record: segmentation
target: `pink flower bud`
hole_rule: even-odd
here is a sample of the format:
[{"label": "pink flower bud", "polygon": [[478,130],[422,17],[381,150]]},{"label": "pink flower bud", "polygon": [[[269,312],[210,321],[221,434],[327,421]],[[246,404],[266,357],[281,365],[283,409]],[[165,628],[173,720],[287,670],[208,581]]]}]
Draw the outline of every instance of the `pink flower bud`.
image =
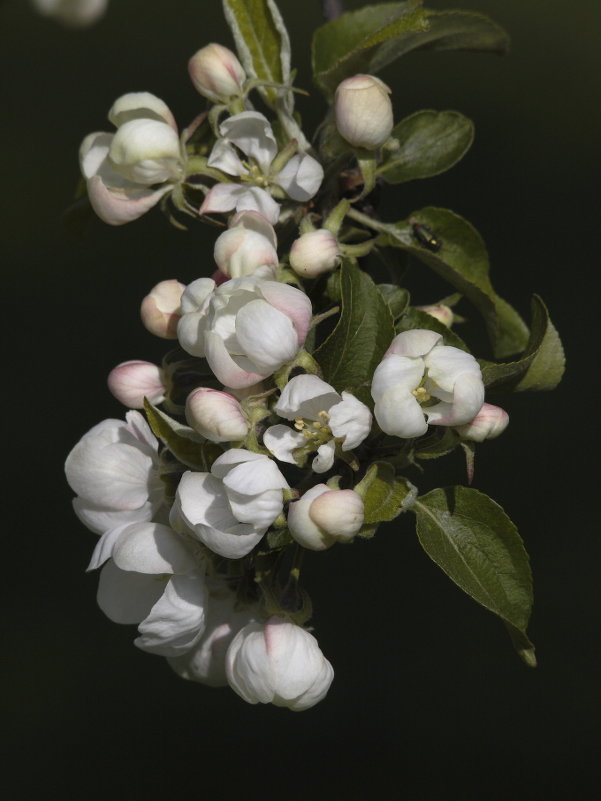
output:
[{"label": "pink flower bud", "polygon": [[336,90],[335,101],[335,116],[336,126],[342,137],[354,147],[376,150],[390,137],[393,126],[393,117],[392,106],[389,96],[390,88],[375,76],[358,74],[341,82]]},{"label": "pink flower bud", "polygon": [[181,315],[180,308],[181,296],[186,286],[174,279],[162,281],[155,286],[147,296],[143,299],[140,312],[142,321],[147,330],[159,337],[167,339],[177,339],[177,325]]},{"label": "pink flower bud", "polygon": [[156,365],[145,361],[131,360],[120,364],[111,371],[108,377],[108,387],[113,396],[127,407],[131,409],[140,409],[144,407],[144,397],[148,398],[151,403],[156,404],[164,400],[166,387],[163,382],[163,371]]},{"label": "pink flower bud", "polygon": [[452,309],[448,306],[444,304],[434,304],[430,305],[418,306],[416,308],[428,314],[436,319],[444,325],[450,328],[454,320],[454,315]]},{"label": "pink flower bud", "polygon": [[207,439],[213,442],[238,442],[246,438],[249,428],[249,423],[238,400],[228,393],[208,388],[200,388],[193,391],[187,398],[185,414],[189,425]]},{"label": "pink flower bud", "polygon": [[300,500],[290,504],[288,512],[288,526],[291,534],[298,543],[311,550],[324,550],[339,542],[347,542],[353,539],[363,524],[364,516],[364,506],[361,497],[352,490],[341,490],[331,489],[325,484],[319,484],[307,491]]},{"label": "pink flower bud", "polygon": [[509,421],[509,417],[506,411],[501,408],[491,404],[484,403],[476,416],[470,422],[454,428],[463,439],[479,442],[497,437],[504,431],[507,426]]},{"label": "pink flower bud", "polygon": [[192,82],[199,93],[214,103],[227,103],[231,97],[240,95],[243,85],[246,80],[246,75],[242,66],[234,53],[227,48],[216,43],[211,43],[198,51],[189,61],[188,68]]},{"label": "pink flower bud", "polygon": [[[276,249],[277,242],[274,229],[267,219],[257,212],[253,211],[243,211],[233,216],[228,229],[217,238],[214,250],[214,258],[221,272],[230,279],[252,274],[261,266],[274,267],[278,265],[278,255]],[[266,275],[260,277],[273,277],[273,270],[268,270]]]},{"label": "pink flower bud", "polygon": [[293,242],[290,252],[290,264],[293,270],[300,275],[308,277],[315,277],[323,273],[334,270],[339,263],[340,251],[336,237],[325,228],[305,233]]}]

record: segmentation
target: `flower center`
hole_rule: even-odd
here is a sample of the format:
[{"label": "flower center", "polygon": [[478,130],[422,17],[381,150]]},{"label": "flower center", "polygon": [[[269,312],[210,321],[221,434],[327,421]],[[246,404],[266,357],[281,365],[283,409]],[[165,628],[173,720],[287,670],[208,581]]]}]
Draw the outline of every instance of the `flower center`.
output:
[{"label": "flower center", "polygon": [[308,420],[300,417],[295,419],[294,426],[309,441],[316,447],[330,441],[333,437],[332,432],[328,424],[329,418],[329,414],[325,411],[318,412],[318,420]]},{"label": "flower center", "polygon": [[428,392],[424,386],[420,386],[411,392],[420,404],[425,403],[431,399],[431,395]]}]

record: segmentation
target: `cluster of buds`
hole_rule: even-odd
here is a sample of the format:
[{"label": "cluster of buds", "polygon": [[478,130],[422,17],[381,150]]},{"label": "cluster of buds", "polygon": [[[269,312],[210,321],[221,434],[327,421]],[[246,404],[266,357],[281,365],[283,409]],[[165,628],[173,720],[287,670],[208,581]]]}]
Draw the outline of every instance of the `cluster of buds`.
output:
[{"label": "cluster of buds", "polygon": [[[226,215],[226,227],[214,242],[215,271],[185,283],[169,278],[154,286],[141,303],[141,320],[149,332],[179,345],[158,365],[135,359],[118,364],[108,377],[109,390],[128,410],[124,420],[106,419],[82,437],[66,461],[67,480],[76,494],[73,507],[82,522],[100,536],[89,569],[101,568],[98,604],[114,622],[138,625],[137,647],[165,657],[180,676],[212,686],[228,685],[248,703],[270,703],[302,711],[325,697],[334,672],[308,628],[312,605],[298,583],[303,550],[321,551],[353,542],[367,522],[359,471],[380,437],[396,438],[399,449],[424,436],[431,426],[446,427],[463,440],[480,441],[498,435],[507,423],[506,413],[485,403],[481,370],[473,355],[445,344],[442,334],[419,328],[396,334],[364,386],[338,389],[325,381],[310,344],[318,321],[303,281],[336,271],[343,259],[366,254],[375,241],[348,244],[340,231],[351,204],[345,200],[320,215],[316,204],[324,174],[321,162],[294,139],[281,143],[267,117],[250,107],[247,94],[256,87],[232,51],[211,43],[189,59],[189,74],[196,89],[213,106],[180,135],[166,103],[147,92],[119,97],[108,115],[117,132],[89,134],[81,146],[81,164],[93,208],[107,223],[120,224],[134,219],[168,197],[179,211],[197,216]],[[335,121],[342,138],[359,153],[378,151],[390,137],[393,121],[389,89],[374,76],[358,75],[343,81],[336,92]],[[198,150],[196,131],[207,124],[204,155]],[[294,223],[299,234],[284,247],[279,240]],[[190,191],[204,194],[194,207]]]}]

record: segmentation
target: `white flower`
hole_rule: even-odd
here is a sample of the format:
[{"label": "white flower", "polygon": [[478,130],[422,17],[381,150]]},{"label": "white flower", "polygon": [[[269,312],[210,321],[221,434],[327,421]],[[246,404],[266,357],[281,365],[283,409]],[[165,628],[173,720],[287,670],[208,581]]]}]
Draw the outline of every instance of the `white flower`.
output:
[{"label": "white flower", "polygon": [[393,118],[392,105],[389,97],[390,89],[379,79],[370,75],[358,74],[341,82],[337,88],[335,96],[335,115],[336,127],[343,138],[353,146],[373,150],[378,149],[390,136],[393,126]]},{"label": "white flower", "polygon": [[265,623],[250,623],[239,632],[229,646],[226,657],[226,671],[229,684],[236,693],[249,703],[271,703],[298,711],[312,707],[326,695],[334,675],[332,666],[322,653],[314,636],[300,627],[277,617],[272,617]]},{"label": "white flower", "polygon": [[110,419],[101,422],[86,433],[68,455],[65,466],[67,481],[78,496],[73,502],[74,510],[82,522],[94,532],[102,534],[112,528],[126,524],[150,520],[163,502],[163,490],[158,471],[158,444],[143,416],[137,410],[126,413],[126,422]]},{"label": "white flower", "polygon": [[258,610],[256,606],[238,608],[235,594],[222,582],[211,583],[204,633],[194,647],[183,655],[175,658],[168,659],[169,664],[182,678],[219,688],[228,684],[225,668],[226,652],[231,642],[240,629],[258,617]]},{"label": "white flower", "polygon": [[242,66],[234,53],[226,47],[216,43],[212,43],[199,50],[189,59],[188,68],[192,82],[199,93],[214,103],[227,103],[231,97],[236,97],[241,94],[243,85],[246,80],[246,75]]},{"label": "white flower", "polygon": [[[219,212],[256,210],[274,224],[278,222],[280,207],[265,187],[273,186],[282,188],[290,199],[300,202],[305,202],[315,195],[323,179],[323,168],[314,158],[305,153],[293,155],[281,169],[271,168],[278,151],[278,146],[269,122],[261,113],[254,111],[245,111],[224,120],[220,127],[221,138],[217,140],[208,161],[208,165],[216,168],[229,175],[242,178],[241,183],[217,183],[207,194],[200,209],[200,214]],[[248,158],[245,162],[240,157],[239,152]]]},{"label": "white flower", "polygon": [[[451,346],[445,346],[441,335],[426,329],[412,329],[396,336],[374,373],[371,391],[375,402],[374,415],[383,432],[405,438],[417,437],[425,433],[429,424],[451,426],[463,425],[473,419],[480,410],[484,401],[484,388],[478,363],[470,354]],[[431,401],[439,401],[431,405],[423,405]]]},{"label": "white flower", "polygon": [[340,441],[342,451],[348,451],[358,446],[367,436],[371,430],[372,417],[368,407],[348,392],[338,393],[328,384],[314,375],[305,374],[292,378],[285,387],[274,410],[279,416],[289,420],[295,420],[295,430],[280,424],[268,428],[264,434],[264,444],[278,460],[295,464],[294,451],[300,447],[318,451],[312,465],[314,471],[320,473],[326,472],[332,467],[335,458],[336,440]]},{"label": "white flower", "polygon": [[83,27],[92,24],[104,14],[109,0],[33,0],[33,4],[41,14],[55,18],[66,25],[77,27]]},{"label": "white flower", "polygon": [[186,286],[174,279],[170,279],[159,282],[142,301],[140,312],[142,321],[147,330],[159,337],[167,339],[177,339],[177,324],[180,318],[180,306],[182,294]]},{"label": "white flower", "polygon": [[189,285],[182,296],[182,317],[178,325],[178,337],[182,348],[192,355],[206,358],[210,367],[219,380],[227,387],[240,388],[252,385],[271,375],[284,364],[292,360],[304,343],[309,329],[312,311],[310,301],[304,293],[288,285],[251,276],[229,280],[216,288],[213,279],[201,278]]},{"label": "white flower", "polygon": [[133,642],[143,650],[165,656],[177,656],[195,646],[204,631],[208,593],[203,567],[185,539],[166,525],[155,523],[137,523],[106,532],[96,547],[89,568],[94,569],[106,562],[100,576],[97,599],[101,609],[113,622],[138,625],[140,636]]},{"label": "white flower", "polygon": [[247,435],[250,427],[248,419],[242,410],[240,402],[231,394],[208,388],[201,387],[193,391],[187,398],[185,412],[186,419],[190,426],[207,439],[213,442],[235,442],[243,440]]},{"label": "white flower", "polygon": [[230,220],[228,229],[217,238],[214,250],[215,261],[223,274],[229,278],[237,278],[255,273],[258,268],[271,268],[262,270],[260,278],[274,278],[274,268],[278,265],[277,242],[275,231],[267,219],[256,211],[242,211]]},{"label": "white flower", "polygon": [[325,229],[321,229],[313,231],[306,232],[293,242],[290,252],[290,267],[301,276],[310,277],[315,277],[323,273],[334,270],[340,260],[340,251],[336,237],[329,231]]},{"label": "white flower", "polygon": [[102,220],[113,225],[120,225],[138,218],[153,206],[183,177],[185,157],[181,147],[174,118],[164,102],[149,92],[123,94],[115,103],[108,114],[109,120],[118,128],[115,134],[100,132],[89,134],[83,141],[80,148],[80,167],[86,182],[91,205]]},{"label": "white flower", "polygon": [[146,398],[155,405],[164,401],[166,388],[162,369],[156,365],[146,361],[132,360],[120,364],[111,371],[108,377],[108,387],[114,397],[130,409],[140,409],[144,407],[144,399]]},{"label": "white flower", "polygon": [[477,442],[481,442],[487,439],[492,439],[498,437],[506,428],[509,422],[509,416],[505,410],[500,407],[490,404],[484,403],[476,416],[466,424],[456,427],[457,433],[464,439]]},{"label": "white flower", "polygon": [[227,451],[212,464],[211,473],[187,472],[181,477],[171,515],[172,526],[181,531],[183,525],[210,549],[222,556],[232,559],[242,558],[259,542],[269,527],[283,511],[283,490],[290,487],[273,461],[266,456],[241,449],[234,448]]},{"label": "white flower", "polygon": [[288,512],[288,526],[291,534],[298,543],[311,550],[323,550],[332,546],[337,542],[348,542],[353,539],[363,524],[364,516],[364,505],[360,496],[352,490],[332,489],[325,484],[318,484],[307,491],[300,500],[290,504]]}]

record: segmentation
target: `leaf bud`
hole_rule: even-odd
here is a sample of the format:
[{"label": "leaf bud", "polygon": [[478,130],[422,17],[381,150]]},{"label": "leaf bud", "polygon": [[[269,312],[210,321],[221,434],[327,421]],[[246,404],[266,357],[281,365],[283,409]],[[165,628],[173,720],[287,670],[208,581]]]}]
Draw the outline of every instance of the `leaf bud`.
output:
[{"label": "leaf bud", "polygon": [[185,416],[190,426],[207,439],[213,442],[238,442],[245,439],[249,430],[249,423],[238,400],[228,393],[208,388],[198,388],[189,395],[186,402]]},{"label": "leaf bud", "polygon": [[163,371],[156,365],[149,362],[138,360],[132,360],[121,363],[110,372],[107,382],[109,389],[113,396],[129,409],[143,409],[145,396],[153,404],[161,403],[164,399],[166,388],[164,384]]},{"label": "leaf bud", "polygon": [[211,43],[198,51],[190,59],[188,65],[189,74],[194,86],[199,93],[214,103],[227,103],[232,96],[240,96],[246,77],[244,70],[235,54],[227,48],[217,43]]},{"label": "leaf bud", "polygon": [[159,337],[166,339],[177,339],[177,325],[181,315],[180,308],[181,296],[186,286],[174,279],[160,281],[142,301],[140,313],[142,321],[147,330]]},{"label": "leaf bud", "polygon": [[291,534],[298,543],[311,550],[324,550],[339,542],[350,542],[364,523],[364,507],[362,498],[352,490],[343,490],[331,489],[325,484],[318,484],[306,492],[300,500],[290,504],[288,512],[288,526]]},{"label": "leaf bud", "polygon": [[463,425],[455,427],[455,429],[462,439],[478,442],[498,437],[504,431],[508,424],[509,418],[507,412],[500,407],[485,402],[476,416],[469,422]]},{"label": "leaf bud", "polygon": [[329,231],[325,229],[320,229],[313,231],[306,232],[293,242],[290,252],[290,264],[293,270],[299,275],[311,278],[333,270],[337,267],[340,259],[340,251],[336,237]]},{"label": "leaf bud", "polygon": [[375,150],[382,146],[391,134],[393,126],[393,115],[392,106],[389,96],[391,89],[379,79],[370,75],[358,74],[341,82],[337,88],[335,96],[335,120],[338,131],[343,138],[354,147]]}]

